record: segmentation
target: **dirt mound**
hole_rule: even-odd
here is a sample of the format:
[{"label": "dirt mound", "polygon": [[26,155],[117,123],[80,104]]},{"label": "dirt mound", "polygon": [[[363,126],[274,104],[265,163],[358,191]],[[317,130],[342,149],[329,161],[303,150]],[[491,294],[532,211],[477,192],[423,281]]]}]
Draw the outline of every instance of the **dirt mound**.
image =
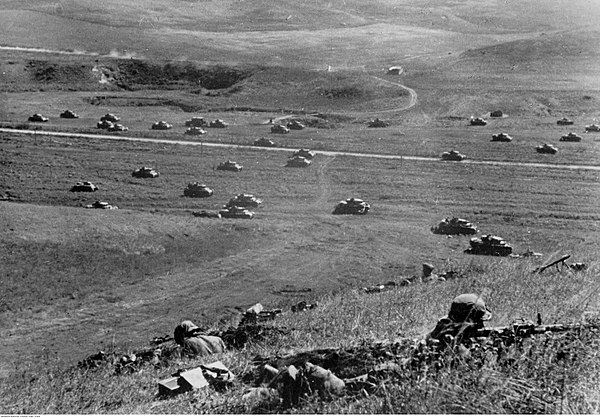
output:
[{"label": "dirt mound", "polygon": [[151,86],[158,86],[181,85],[181,83],[193,83],[209,90],[230,88],[252,74],[251,70],[246,70],[223,66],[205,67],[199,67],[192,63],[169,63],[164,65],[154,64],[148,61],[138,60],[119,61],[115,72],[112,76],[121,87]]}]

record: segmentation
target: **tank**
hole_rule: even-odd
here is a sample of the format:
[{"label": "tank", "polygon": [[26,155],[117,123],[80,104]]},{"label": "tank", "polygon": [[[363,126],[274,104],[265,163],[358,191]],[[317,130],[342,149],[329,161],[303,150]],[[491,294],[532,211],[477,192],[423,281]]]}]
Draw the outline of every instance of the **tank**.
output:
[{"label": "tank", "polygon": [[226,207],[219,211],[219,214],[224,218],[230,218],[251,219],[254,217],[254,213],[244,208],[234,206],[230,207]]},{"label": "tank", "polygon": [[459,151],[451,150],[453,151],[445,152],[441,155],[441,159],[445,161],[461,161],[466,158],[466,156],[458,152]]},{"label": "tank", "polygon": [[375,119],[370,121],[367,126],[370,128],[374,128],[387,127],[390,125],[389,122],[381,120],[382,119],[376,118]]},{"label": "tank", "polygon": [[339,202],[334,209],[333,214],[342,214],[363,215],[367,214],[370,209],[370,206],[371,205],[360,199],[355,198],[351,198],[344,201]]},{"label": "tank", "polygon": [[574,123],[573,121],[565,117],[563,117],[557,121],[557,125],[563,125],[561,126],[568,125],[573,125]]},{"label": "tank", "polygon": [[472,117],[470,120],[470,125],[475,126],[483,126],[487,125],[487,121],[485,119],[477,117],[477,118]]},{"label": "tank", "polygon": [[550,144],[543,144],[536,147],[536,151],[539,153],[548,154],[556,154],[558,150],[556,147]]},{"label": "tank", "polygon": [[92,183],[87,181],[83,181],[85,182],[78,182],[69,190],[72,192],[94,192],[98,190],[98,187]]},{"label": "tank", "polygon": [[132,177],[139,178],[154,178],[159,177],[159,172],[150,167],[145,167],[145,166],[140,168],[133,171],[132,173]]},{"label": "tank", "polygon": [[560,140],[560,141],[565,142],[578,142],[582,140],[582,137],[572,132],[569,132],[561,137]]},{"label": "tank", "polygon": [[74,119],[79,118],[79,115],[70,110],[66,110],[60,114],[60,118]]},{"label": "tank", "polygon": [[292,158],[297,156],[305,158],[309,160],[310,160],[315,157],[316,153],[311,151],[307,149],[301,149],[293,153]]},{"label": "tank", "polygon": [[234,206],[246,208],[247,207],[252,207],[257,208],[262,202],[262,200],[257,198],[251,194],[242,193],[230,199],[226,207]]},{"label": "tank", "polygon": [[438,225],[431,228],[431,230],[434,234],[455,235],[472,235],[478,233],[477,227],[470,222],[464,219],[458,218],[446,218],[441,221]]},{"label": "tank", "polygon": [[243,166],[233,161],[229,160],[228,160],[224,162],[223,162],[218,165],[216,169],[218,170],[231,171],[238,172],[242,170]]},{"label": "tank", "polygon": [[299,156],[295,156],[287,160],[286,167],[300,167],[300,168],[309,166],[312,162],[306,158]]},{"label": "tank", "polygon": [[208,187],[204,184],[201,184],[197,182],[192,182],[194,183],[189,183],[186,187],[183,192],[184,196],[190,197],[199,198],[209,197],[213,195],[213,190]]},{"label": "tank", "polygon": [[99,119],[102,121],[117,122],[121,119],[117,116],[111,113],[108,113],[106,114]]},{"label": "tank", "polygon": [[511,142],[513,138],[509,135],[503,132],[501,133],[492,135],[491,143],[492,142]]},{"label": "tank", "polygon": [[278,124],[271,126],[271,133],[273,133],[286,134],[290,132],[289,128],[288,128],[285,126]]},{"label": "tank", "polygon": [[499,256],[509,256],[512,252],[512,247],[501,237],[489,235],[482,235],[481,238],[472,238],[470,241],[470,248],[464,251],[468,254]]},{"label": "tank", "polygon": [[172,125],[168,123],[165,121],[158,121],[153,124],[151,128],[153,130],[167,130],[172,128]]},{"label": "tank", "polygon": [[295,120],[293,120],[287,123],[287,128],[294,130],[301,130],[305,128],[305,125]]}]

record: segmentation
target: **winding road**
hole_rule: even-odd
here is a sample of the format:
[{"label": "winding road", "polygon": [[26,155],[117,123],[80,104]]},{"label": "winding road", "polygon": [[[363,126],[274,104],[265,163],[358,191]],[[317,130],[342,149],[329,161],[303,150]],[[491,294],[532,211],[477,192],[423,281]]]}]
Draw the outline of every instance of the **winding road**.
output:
[{"label": "winding road", "polygon": [[[466,164],[496,166],[517,167],[542,168],[570,170],[577,170],[600,171],[600,166],[596,165],[576,165],[506,161],[478,160],[467,159],[460,162],[451,162],[443,161],[439,158],[429,157],[394,155],[370,153],[363,153],[340,151],[330,151],[312,150],[319,154],[332,157],[341,156],[382,159],[389,160],[433,162],[443,164]],[[276,147],[260,147],[252,145],[244,145],[204,142],[196,142],[180,140],[173,140],[150,138],[111,135],[89,134],[62,132],[40,131],[0,128],[0,132],[5,133],[13,133],[55,137],[60,137],[78,139],[99,139],[164,144],[172,144],[192,146],[200,146],[220,148],[230,148],[259,150],[267,152],[295,152],[298,148]]]}]

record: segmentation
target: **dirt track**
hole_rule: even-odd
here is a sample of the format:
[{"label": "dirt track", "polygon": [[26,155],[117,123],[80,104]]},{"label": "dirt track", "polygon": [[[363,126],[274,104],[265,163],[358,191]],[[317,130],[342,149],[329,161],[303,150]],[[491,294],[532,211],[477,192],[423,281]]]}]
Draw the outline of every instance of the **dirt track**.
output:
[{"label": "dirt track", "polygon": [[[88,139],[100,139],[155,143],[226,148],[251,149],[259,149],[263,151],[280,152],[295,152],[297,148],[273,147],[259,147],[247,145],[241,145],[217,143],[183,141],[109,135],[86,134],[62,132],[36,131],[0,128],[0,132],[62,137]],[[576,165],[503,161],[481,160],[472,160],[466,159],[457,164],[470,164],[496,166],[540,168],[544,168],[570,170],[579,170],[600,171],[600,165]],[[443,161],[438,158],[412,156],[377,154],[348,152],[338,151],[328,151],[314,150],[320,154],[333,157],[338,156],[345,156],[365,158],[374,158],[390,160],[401,160],[431,162],[450,164],[457,163]]]}]

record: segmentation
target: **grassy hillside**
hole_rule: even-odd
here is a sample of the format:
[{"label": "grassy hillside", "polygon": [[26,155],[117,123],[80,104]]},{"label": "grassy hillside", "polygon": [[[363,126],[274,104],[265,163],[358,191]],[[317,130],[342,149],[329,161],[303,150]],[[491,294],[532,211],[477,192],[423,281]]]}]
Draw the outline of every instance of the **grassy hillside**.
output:
[{"label": "grassy hillside", "polygon": [[[372,393],[352,393],[329,401],[314,398],[290,410],[274,399],[248,403],[243,397],[250,388],[255,356],[275,356],[326,347],[366,347],[378,339],[418,338],[431,329],[456,294],[470,291],[483,295],[494,313],[493,326],[508,325],[514,318],[543,316],[544,322],[598,321],[599,176],[600,135],[583,132],[585,125],[600,122],[598,70],[600,5],[584,0],[480,1],[382,0],[282,1],[10,1],[0,4],[0,126],[61,132],[100,133],[95,124],[105,112],[118,113],[132,137],[190,141],[183,144],[0,133],[0,380],[0,412],[13,414],[288,413],[598,413],[598,331],[535,337],[502,357],[478,347],[468,359],[446,356],[439,367],[425,362],[406,368],[409,349],[403,344],[389,352],[365,353],[352,373],[367,372],[367,366],[388,360],[401,368],[381,374]],[[119,356],[146,347],[152,337],[169,334],[183,318],[221,329],[236,323],[243,311],[255,302],[286,312],[272,324],[287,330],[219,357],[239,378],[225,393],[210,389],[165,400],[156,396],[156,381],[202,360],[177,360],[119,375],[109,362],[94,370],[78,369],[77,362],[101,349]],[[503,236],[519,254],[529,250],[543,253],[542,258],[497,258],[464,254],[470,238],[433,235],[429,228],[448,216],[466,217],[486,233]],[[242,191],[265,200],[252,220],[208,219],[191,216],[196,209],[216,210]],[[365,294],[361,288],[419,274],[423,262],[433,262],[437,272],[454,270],[459,276],[445,282],[419,283],[380,294]],[[197,115],[230,123],[197,139],[184,135],[184,121]],[[332,216],[335,203],[353,196],[373,204],[368,216]],[[563,254],[588,265],[586,271],[531,271]],[[318,155],[306,169],[284,168],[289,149],[315,149]],[[269,133],[269,119],[286,121],[291,116],[308,126],[284,136]],[[183,187],[196,180],[216,190],[209,199],[184,198]],[[157,179],[134,179],[130,173],[144,164],[162,172]],[[470,116],[487,116],[500,109],[507,117],[490,119],[486,127],[468,126]],[[440,154],[455,148],[469,157],[461,163],[438,162]],[[68,192],[76,181],[92,181],[100,187],[94,194]],[[214,166],[229,158],[245,166],[240,173],[216,171]],[[115,212],[83,209],[97,199],[120,206]],[[549,141],[560,148],[556,156],[535,153],[535,145]],[[278,142],[275,150],[248,147],[263,135]],[[303,300],[319,308],[293,315],[288,307]],[[557,142],[568,130],[583,134],[581,143]],[[510,144],[489,142],[492,135],[505,131],[515,138]],[[151,131],[151,124],[162,119],[174,124],[171,131]],[[376,116],[391,122],[388,128],[367,128],[367,122]],[[43,125],[26,121],[35,112],[51,119]],[[57,117],[65,108],[81,114],[78,120]],[[571,127],[555,125],[563,115],[575,120]],[[385,74],[391,64],[404,67],[401,75]],[[335,363],[334,372],[344,378],[355,376]],[[327,154],[323,151],[354,152],[366,155]],[[397,156],[428,157],[421,161]]]}]

